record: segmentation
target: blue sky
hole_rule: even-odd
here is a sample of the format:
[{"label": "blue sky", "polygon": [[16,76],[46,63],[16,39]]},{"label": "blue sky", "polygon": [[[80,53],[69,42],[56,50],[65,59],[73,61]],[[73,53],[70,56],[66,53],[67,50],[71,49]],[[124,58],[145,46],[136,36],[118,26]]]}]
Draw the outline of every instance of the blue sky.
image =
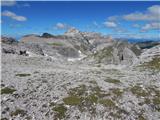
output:
[{"label": "blue sky", "polygon": [[160,33],[160,2],[145,2],[147,1],[141,2],[111,2],[107,1],[101,2],[69,2],[41,1],[24,1],[26,2],[18,1],[13,1],[9,2],[2,2],[1,16],[2,35],[7,35],[11,36],[16,37],[22,36],[28,34],[41,34],[45,32],[56,34],[62,34],[69,29],[74,27],[82,31],[99,32],[105,35],[111,35],[115,37],[136,38],[156,39],[160,38],[159,31]]}]

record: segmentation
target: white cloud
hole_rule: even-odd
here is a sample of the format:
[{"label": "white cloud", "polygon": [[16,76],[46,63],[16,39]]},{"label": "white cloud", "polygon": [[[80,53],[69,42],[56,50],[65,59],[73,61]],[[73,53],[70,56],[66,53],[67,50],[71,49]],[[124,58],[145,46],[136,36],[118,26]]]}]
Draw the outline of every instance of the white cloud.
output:
[{"label": "white cloud", "polygon": [[141,26],[138,24],[133,24],[133,27],[138,28]]},{"label": "white cloud", "polygon": [[137,12],[128,14],[123,16],[123,19],[131,21],[160,21],[160,5],[154,5],[150,7],[146,10],[147,11],[143,13],[141,12]]},{"label": "white cloud", "polygon": [[14,0],[9,0],[5,1],[7,0],[2,0],[1,3],[2,6],[12,6],[16,5],[16,1]]},{"label": "white cloud", "polygon": [[154,22],[153,23],[149,23],[145,24],[141,29],[143,33],[144,32],[150,30],[160,30],[160,22]]},{"label": "white cloud", "polygon": [[104,25],[109,28],[113,28],[117,27],[117,24],[115,22],[111,21],[107,21],[103,23],[105,24]]},{"label": "white cloud", "polygon": [[55,26],[56,29],[68,29],[72,27],[68,25],[63,23],[57,23]]},{"label": "white cloud", "polygon": [[98,26],[98,24],[95,20],[93,23],[94,26]]},{"label": "white cloud", "polygon": [[24,7],[30,7],[30,4],[28,3],[23,4]]},{"label": "white cloud", "polygon": [[19,21],[26,21],[27,19],[27,18],[23,16],[19,16],[14,13],[10,11],[3,11],[2,14],[2,16],[6,16],[11,18],[12,19]]},{"label": "white cloud", "polygon": [[112,16],[108,17],[108,20],[111,21],[117,21],[118,20],[120,16],[114,15],[116,16]]}]

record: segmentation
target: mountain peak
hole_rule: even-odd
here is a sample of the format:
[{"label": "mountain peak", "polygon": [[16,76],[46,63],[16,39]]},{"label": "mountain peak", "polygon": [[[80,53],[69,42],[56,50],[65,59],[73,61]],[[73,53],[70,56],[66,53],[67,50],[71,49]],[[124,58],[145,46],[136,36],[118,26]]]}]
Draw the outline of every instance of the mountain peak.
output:
[{"label": "mountain peak", "polygon": [[68,31],[64,33],[64,35],[69,36],[73,36],[80,33],[81,32],[77,29],[75,28],[71,28],[69,29],[68,30]]}]

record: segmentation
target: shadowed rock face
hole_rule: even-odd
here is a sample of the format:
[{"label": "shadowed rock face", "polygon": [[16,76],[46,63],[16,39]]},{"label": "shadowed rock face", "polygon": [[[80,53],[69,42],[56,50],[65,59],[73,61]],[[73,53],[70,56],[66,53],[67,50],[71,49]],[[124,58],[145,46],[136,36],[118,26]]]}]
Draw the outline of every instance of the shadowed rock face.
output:
[{"label": "shadowed rock face", "polygon": [[[133,45],[123,41],[113,41],[108,43],[103,45],[104,46],[99,45],[98,46],[97,48],[98,48],[95,53],[88,57],[87,60],[90,60],[92,57],[92,60],[98,63],[111,64],[119,65],[118,64],[130,65],[137,61],[138,60],[138,56],[136,52],[141,52],[141,49],[138,49],[137,46],[133,46]],[[100,46],[102,47],[100,48],[99,46]],[[134,51],[131,50],[133,49]]]},{"label": "shadowed rock face", "polygon": [[15,38],[7,37],[3,37],[2,35],[1,40],[1,42],[7,44],[15,44],[19,42],[14,39]]},{"label": "shadowed rock face", "polygon": [[46,38],[50,38],[54,37],[54,36],[48,33],[43,33],[41,37]]}]

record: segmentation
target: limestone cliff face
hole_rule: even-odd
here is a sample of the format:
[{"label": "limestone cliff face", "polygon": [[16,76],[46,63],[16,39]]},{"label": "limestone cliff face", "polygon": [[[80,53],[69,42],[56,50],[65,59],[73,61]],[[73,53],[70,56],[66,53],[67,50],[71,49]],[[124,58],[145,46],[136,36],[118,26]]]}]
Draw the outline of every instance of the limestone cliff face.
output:
[{"label": "limestone cliff face", "polygon": [[112,42],[112,44],[105,45],[107,46],[102,48],[104,49],[96,49],[97,51],[93,54],[90,56],[89,55],[89,60],[91,57],[93,61],[97,63],[112,64],[119,65],[117,64],[127,65],[131,65],[138,60],[138,57],[134,51],[132,51],[133,46],[130,44],[126,42],[120,41],[116,41]]}]

